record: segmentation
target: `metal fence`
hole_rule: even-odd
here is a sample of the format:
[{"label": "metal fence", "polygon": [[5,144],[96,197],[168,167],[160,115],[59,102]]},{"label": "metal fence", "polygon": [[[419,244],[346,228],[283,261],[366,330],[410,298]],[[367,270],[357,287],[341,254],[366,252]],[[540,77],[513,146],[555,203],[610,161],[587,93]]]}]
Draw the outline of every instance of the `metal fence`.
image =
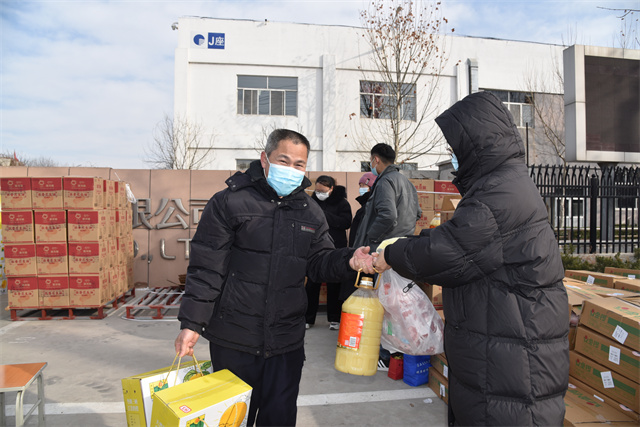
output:
[{"label": "metal fence", "polygon": [[602,168],[590,166],[577,166],[535,165],[530,167],[530,175],[537,187],[547,207],[550,221],[561,246],[572,246],[574,253],[630,253],[640,247],[639,226],[640,190],[640,167],[624,167]]}]

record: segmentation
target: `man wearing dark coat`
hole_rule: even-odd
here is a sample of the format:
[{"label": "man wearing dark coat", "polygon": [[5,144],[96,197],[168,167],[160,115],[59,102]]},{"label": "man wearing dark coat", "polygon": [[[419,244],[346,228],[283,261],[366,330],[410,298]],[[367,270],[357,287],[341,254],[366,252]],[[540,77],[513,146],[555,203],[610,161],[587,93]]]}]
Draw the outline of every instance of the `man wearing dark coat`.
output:
[{"label": "man wearing dark coat", "polygon": [[529,174],[524,161],[525,150],[520,135],[507,108],[492,93],[480,92],[468,96],[445,111],[436,120],[453,152],[452,163],[459,166],[453,181],[463,196],[451,220],[433,229],[424,229],[419,236],[402,239],[385,247],[374,264],[378,270],[392,268],[404,277],[442,286],[445,321],[445,351],[449,364],[449,425],[520,426],[527,425],[562,426],[565,411],[564,400],[569,375],[568,300],[562,280],[564,273],[557,242],[549,223],[545,206]]},{"label": "man wearing dark coat", "polygon": [[338,281],[352,269],[373,273],[372,260],[367,248],[334,248],[323,211],[303,190],[312,184],[305,175],[310,144],[302,134],[286,129],[277,129],[270,134],[260,159],[251,163],[247,172],[238,172],[226,181],[228,188],[215,194],[206,205],[191,244],[191,254],[184,293],[178,317],[181,323],[181,331],[174,344],[179,356],[192,355],[194,346],[201,335],[209,341],[213,371],[228,369],[253,388],[247,419],[247,426],[295,426],[297,411],[296,404],[304,359],[305,312],[307,303],[304,285],[305,276],[316,281]]}]

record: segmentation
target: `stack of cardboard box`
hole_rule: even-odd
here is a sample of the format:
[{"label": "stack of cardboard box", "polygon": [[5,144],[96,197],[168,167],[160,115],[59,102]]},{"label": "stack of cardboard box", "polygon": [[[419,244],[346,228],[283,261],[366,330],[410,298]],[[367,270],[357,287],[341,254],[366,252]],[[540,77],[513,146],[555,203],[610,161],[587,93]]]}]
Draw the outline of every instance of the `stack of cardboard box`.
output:
[{"label": "stack of cardboard box", "polygon": [[[640,420],[640,338],[638,334],[640,322],[640,282],[631,273],[631,278],[608,273],[567,270],[564,282],[569,296],[569,303],[574,319],[579,315],[578,325],[573,327],[570,335],[570,383],[565,402],[566,408],[565,425],[574,425],[592,422],[629,423],[637,425]],[[584,402],[592,400],[593,404],[584,407]]]},{"label": "stack of cardboard box", "polygon": [[6,255],[6,272],[8,279],[9,309],[85,308],[101,306],[126,292],[132,287],[133,256],[133,243],[130,206],[127,200],[124,183],[92,177],[9,177],[0,179],[3,232]]},{"label": "stack of cardboard box", "polygon": [[455,208],[455,202],[446,202],[453,200],[459,200],[461,197],[456,187],[449,181],[442,181],[427,179],[410,179],[410,182],[415,186],[418,193],[418,199],[422,212],[422,217],[417,221],[415,235],[419,234],[423,229],[430,227],[430,223],[437,213],[441,213],[441,223],[447,220],[443,217],[452,213]]}]

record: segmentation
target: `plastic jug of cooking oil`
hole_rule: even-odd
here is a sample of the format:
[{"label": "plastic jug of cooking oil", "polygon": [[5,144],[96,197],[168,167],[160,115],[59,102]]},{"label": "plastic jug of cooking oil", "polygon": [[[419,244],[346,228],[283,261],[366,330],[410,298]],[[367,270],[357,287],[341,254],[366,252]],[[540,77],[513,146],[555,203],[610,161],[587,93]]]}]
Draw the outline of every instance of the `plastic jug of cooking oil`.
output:
[{"label": "plastic jug of cooking oil", "polygon": [[431,221],[429,227],[430,229],[438,227],[441,223],[441,213],[439,212],[437,212],[435,216]]},{"label": "plastic jug of cooking oil", "polygon": [[372,278],[363,276],[359,285],[354,285],[358,288],[342,305],[342,309],[335,363],[335,368],[339,371],[355,375],[370,376],[374,375],[377,371],[380,347],[380,341],[384,309],[375,292]]}]

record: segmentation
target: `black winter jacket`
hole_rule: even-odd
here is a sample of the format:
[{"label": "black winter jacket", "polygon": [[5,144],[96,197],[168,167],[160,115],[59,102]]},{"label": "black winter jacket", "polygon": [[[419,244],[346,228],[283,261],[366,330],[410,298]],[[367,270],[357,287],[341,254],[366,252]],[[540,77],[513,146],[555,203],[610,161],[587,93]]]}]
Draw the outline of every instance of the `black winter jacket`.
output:
[{"label": "black winter jacket", "polygon": [[405,176],[401,174],[399,166],[393,164],[386,167],[384,171],[379,175],[370,191],[371,195],[365,207],[365,213],[356,234],[354,246],[370,246],[372,253],[383,240],[394,237],[400,237],[414,234],[416,222],[420,218],[422,213],[418,200],[416,188]]},{"label": "black winter jacket", "polygon": [[351,207],[346,198],[346,191],[345,187],[336,185],[328,198],[324,201],[320,201],[314,192],[311,198],[320,206],[324,213],[329,227],[329,233],[332,238],[336,248],[342,248],[347,246],[347,237],[346,230],[350,228],[352,221],[352,214]]},{"label": "black winter jacket", "polygon": [[348,262],[354,250],[347,248],[335,249],[328,233],[328,227],[322,209],[302,190],[312,184],[305,176],[301,185],[290,195],[280,198],[268,184],[259,161],[253,161],[246,173],[238,172],[226,181],[228,188],[215,194],[206,205],[192,242],[185,292],[178,316],[182,328],[189,328],[201,334],[211,342],[229,348],[267,357],[295,350],[303,346],[307,300],[304,284],[305,274],[313,281],[339,281],[349,270]]},{"label": "black winter jacket", "polygon": [[349,235],[349,239],[348,246],[353,247],[355,243],[356,234],[364,216],[366,208],[366,204],[371,194],[371,191],[369,191],[358,197],[356,199],[361,206],[355,213],[352,221],[351,228]]},{"label": "black winter jacket", "polygon": [[455,181],[463,196],[451,220],[434,229],[423,230],[419,236],[394,243],[385,250],[385,261],[403,276],[443,286],[443,299],[445,319],[445,351],[449,363],[450,407],[455,425],[529,425],[562,426],[565,409],[563,400],[569,375],[568,300],[562,281],[564,274],[557,242],[548,221],[546,208],[525,166],[523,144],[509,112],[495,96],[482,91],[469,96],[454,105],[436,119],[460,164]]}]

